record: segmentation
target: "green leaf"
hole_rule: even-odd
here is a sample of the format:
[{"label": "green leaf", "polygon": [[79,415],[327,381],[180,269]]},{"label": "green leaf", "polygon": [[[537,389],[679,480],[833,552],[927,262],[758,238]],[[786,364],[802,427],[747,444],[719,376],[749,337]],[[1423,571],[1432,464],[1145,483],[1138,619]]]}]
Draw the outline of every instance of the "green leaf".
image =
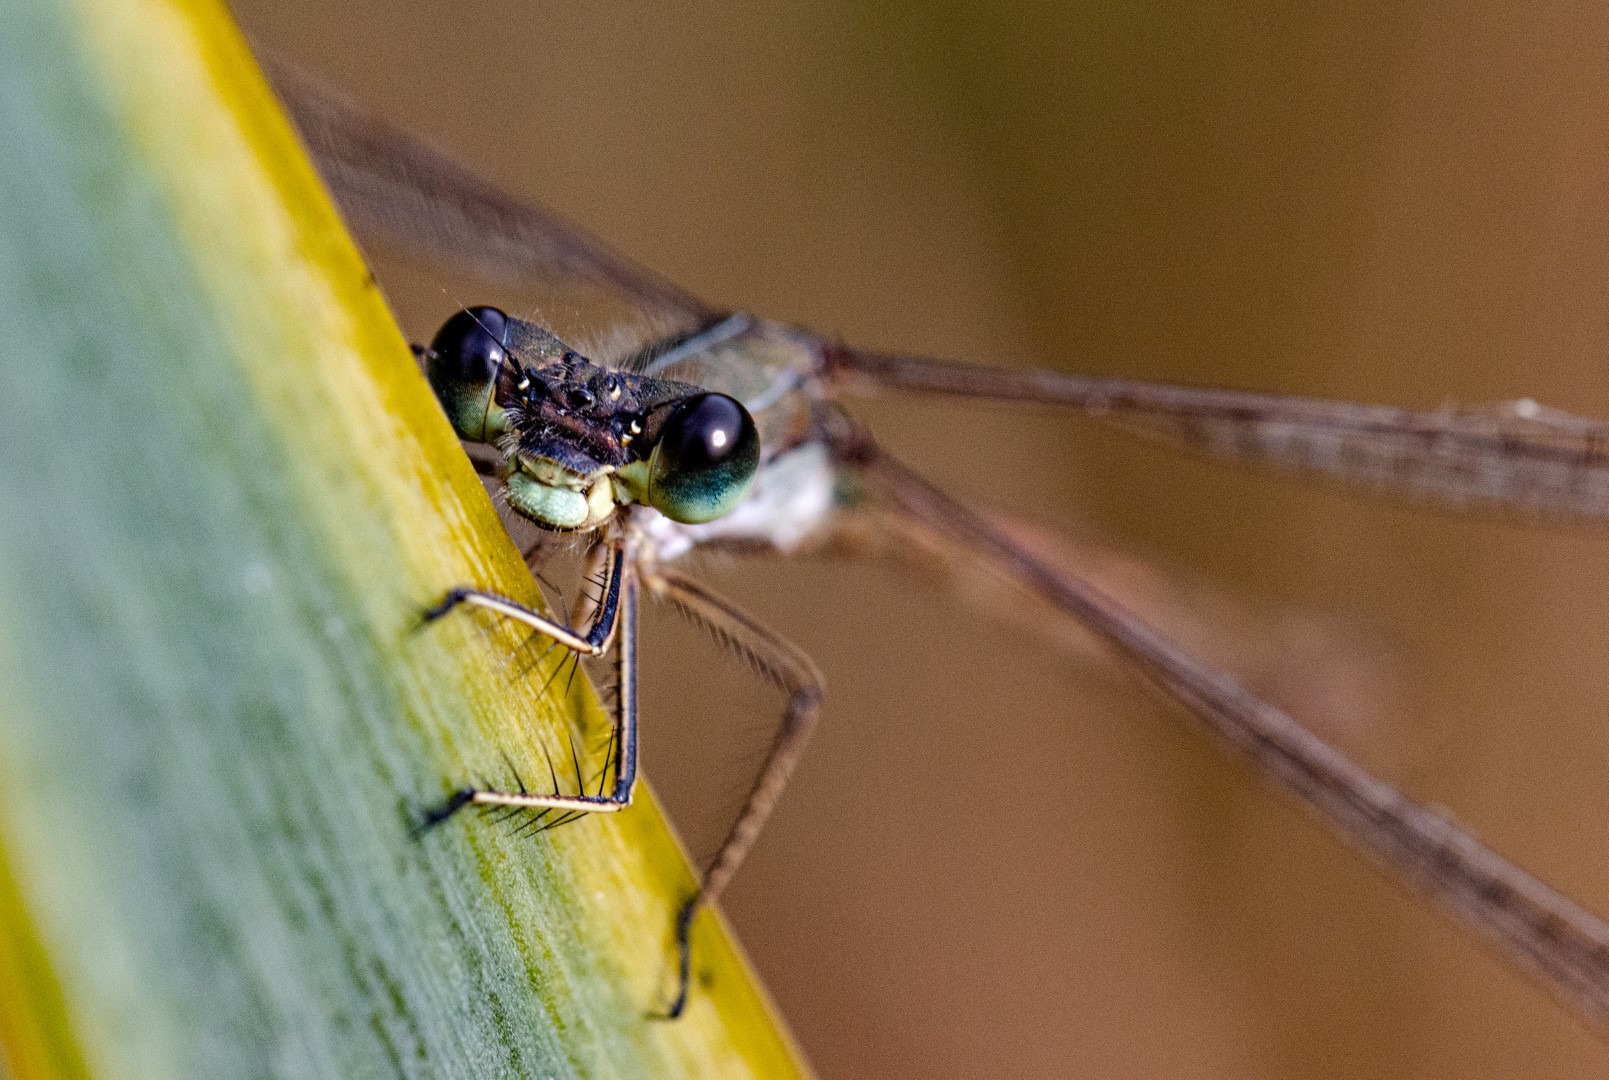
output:
[{"label": "green leaf", "polygon": [[507,662],[525,643],[510,627],[468,614],[421,628],[419,612],[453,586],[472,582],[535,603],[536,590],[231,22],[209,0],[18,0],[0,7],[0,1014],[0,1047],[16,1077],[720,1076],[804,1071],[717,917],[695,923],[695,989],[687,1017],[672,1023],[647,1018],[674,990],[673,915],[694,879],[647,792],[625,813],[522,839],[484,819],[455,820],[420,839],[410,833],[419,811],[468,778],[539,774],[570,723],[592,732],[607,724],[588,686],[561,694]]}]

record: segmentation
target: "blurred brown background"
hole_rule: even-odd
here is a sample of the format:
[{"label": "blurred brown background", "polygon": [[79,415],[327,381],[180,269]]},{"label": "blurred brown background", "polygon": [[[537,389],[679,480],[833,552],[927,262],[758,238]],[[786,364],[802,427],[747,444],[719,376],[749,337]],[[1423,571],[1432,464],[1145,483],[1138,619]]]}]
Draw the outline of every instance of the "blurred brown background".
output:
[{"label": "blurred brown background", "polygon": [[[1518,398],[1609,417],[1609,12],[1578,3],[1362,3],[1335,12],[1284,5],[821,2],[750,6],[621,0],[587,3],[236,0],[245,27],[474,163],[488,177],[577,218],[635,257],[716,301],[814,325],[859,343],[996,363],[1041,365],[1422,406]],[[716,583],[815,654],[830,681],[827,720],[774,824],[724,907],[822,1076],[1423,1077],[1602,1075],[1609,1053],[1532,989],[1263,791],[1118,672],[1075,660],[1018,628],[974,630],[965,607],[883,567],[821,564],[716,570]],[[1096,532],[1239,599],[1284,699],[1367,762],[1602,914],[1609,906],[1609,536],[1457,517],[1358,498],[1140,447],[1081,422],[997,409],[882,402],[867,411],[888,443],[952,488],[1062,529]],[[739,729],[757,754],[773,705],[760,690],[708,688],[739,670],[668,617],[651,618],[644,686],[646,767],[694,837],[713,832],[753,759],[716,732]],[[469,296],[448,279],[411,291],[401,314],[416,337]]]}]

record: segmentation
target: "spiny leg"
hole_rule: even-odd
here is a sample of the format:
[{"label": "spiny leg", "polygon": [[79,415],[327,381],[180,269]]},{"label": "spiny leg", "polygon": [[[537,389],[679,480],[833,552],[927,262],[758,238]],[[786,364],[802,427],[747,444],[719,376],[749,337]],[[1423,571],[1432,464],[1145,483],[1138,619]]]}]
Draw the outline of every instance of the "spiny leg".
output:
[{"label": "spiny leg", "polygon": [[698,890],[683,904],[675,923],[678,989],[663,1018],[674,1019],[681,1014],[687,1002],[690,979],[690,929],[696,911],[717,901],[751,850],[800,759],[817,720],[824,684],[814,664],[798,649],[700,585],[670,571],[657,570],[644,576],[644,584],[655,598],[669,601],[680,614],[709,632],[720,644],[739,655],[788,696],[780,725],[762,767],[737,816],[706,871]]},{"label": "spiny leg", "polygon": [[482,590],[466,587],[454,589],[439,603],[425,612],[422,619],[428,623],[443,617],[461,605],[481,607],[522,623],[562,644],[574,652],[595,657],[605,654],[619,621],[617,617],[623,584],[626,548],[623,540],[612,544],[608,589],[593,624],[584,635],[557,621],[529,609],[516,601]]},{"label": "spiny leg", "polygon": [[[572,625],[581,623],[595,613],[603,599],[607,586],[606,578],[609,568],[609,550],[606,544],[597,544],[586,554],[581,575],[581,583],[573,605],[567,610]],[[598,591],[596,596],[589,594],[588,586],[595,586]]]},{"label": "spiny leg", "polygon": [[[427,813],[421,827],[426,830],[442,823],[466,807],[507,807],[515,814],[531,810],[540,811],[534,819],[545,829],[574,819],[572,815],[617,811],[630,804],[635,782],[637,763],[636,672],[636,630],[637,584],[626,567],[624,542],[612,544],[609,579],[594,621],[584,635],[502,596],[466,588],[453,590],[444,601],[426,613],[426,621],[436,620],[462,604],[481,607],[516,620],[550,637],[576,655],[599,656],[614,646],[618,694],[610,743],[597,794],[589,794],[572,738],[572,749],[577,777],[575,794],[560,794],[557,773],[553,772],[554,791],[550,794],[532,793],[516,772],[517,791],[501,791],[482,785],[457,789],[441,806]],[[606,794],[602,788],[612,759],[616,765],[615,782]],[[566,812],[557,819],[541,822],[552,809]]]}]

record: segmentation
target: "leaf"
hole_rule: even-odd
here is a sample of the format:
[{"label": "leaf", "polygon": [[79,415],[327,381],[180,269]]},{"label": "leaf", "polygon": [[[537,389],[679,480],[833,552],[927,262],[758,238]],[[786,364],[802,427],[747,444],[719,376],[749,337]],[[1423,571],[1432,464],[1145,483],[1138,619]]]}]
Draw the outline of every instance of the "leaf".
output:
[{"label": "leaf", "polygon": [[421,628],[418,613],[453,586],[472,582],[536,603],[536,591],[232,23],[208,0],[26,0],[0,7],[0,635],[0,1045],[15,1076],[788,1076],[804,1069],[716,917],[695,924],[695,997],[681,1022],[649,1020],[673,988],[672,916],[693,878],[650,796],[614,819],[584,821],[531,840],[482,820],[454,821],[420,839],[410,831],[421,810],[470,777],[503,778],[504,754],[528,777],[567,724],[605,724],[589,687],[547,693],[505,661],[523,642],[510,628],[465,615]]}]

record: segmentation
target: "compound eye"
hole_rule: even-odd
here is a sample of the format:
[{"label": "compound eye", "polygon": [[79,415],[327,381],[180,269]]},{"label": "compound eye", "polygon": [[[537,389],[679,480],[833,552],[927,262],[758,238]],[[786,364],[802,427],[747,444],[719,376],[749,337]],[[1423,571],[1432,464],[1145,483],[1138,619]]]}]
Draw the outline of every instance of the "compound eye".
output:
[{"label": "compound eye", "polygon": [[463,310],[451,317],[434,336],[427,359],[427,377],[459,437],[469,441],[490,442],[506,431],[506,416],[494,399],[499,374],[510,367],[505,343],[509,320],[505,313],[493,307],[482,306]]},{"label": "compound eye", "polygon": [[740,403],[724,394],[708,393],[695,395],[678,404],[663,426],[649,461],[648,503],[673,520],[690,524],[710,521],[730,511],[744,497],[755,475],[759,460],[759,437],[752,417]]}]

